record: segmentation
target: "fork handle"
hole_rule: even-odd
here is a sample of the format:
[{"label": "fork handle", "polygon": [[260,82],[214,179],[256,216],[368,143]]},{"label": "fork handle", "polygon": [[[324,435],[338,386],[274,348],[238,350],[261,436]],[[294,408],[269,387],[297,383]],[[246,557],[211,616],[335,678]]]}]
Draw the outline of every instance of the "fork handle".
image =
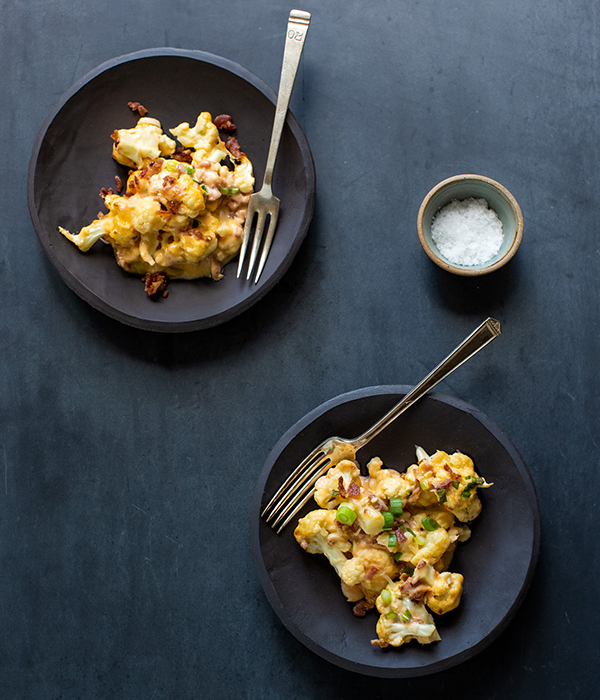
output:
[{"label": "fork handle", "polygon": [[495,338],[501,334],[501,323],[495,319],[489,317],[472,333],[444,360],[379,421],[360,436],[351,442],[357,450],[366,444],[388,426],[402,413],[451,373]]},{"label": "fork handle", "polygon": [[284,124],[299,64],[310,22],[311,14],[300,10],[292,10],[289,15],[278,95],[271,139],[264,176],[263,186],[271,187],[273,172]]}]

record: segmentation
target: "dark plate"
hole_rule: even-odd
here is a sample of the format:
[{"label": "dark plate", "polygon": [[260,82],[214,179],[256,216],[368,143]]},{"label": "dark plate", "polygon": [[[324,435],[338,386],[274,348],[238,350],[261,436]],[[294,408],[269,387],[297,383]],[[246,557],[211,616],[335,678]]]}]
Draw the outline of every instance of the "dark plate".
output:
[{"label": "dark plate", "polygon": [[156,301],[148,298],[139,277],[125,273],[115,262],[111,247],[97,244],[87,253],[82,253],[56,230],[60,225],[74,232],[91,222],[104,207],[98,195],[102,187],[114,187],[115,174],[125,181],[128,170],[111,159],[113,129],[134,127],[140,115],[131,113],[126,103],[139,100],[149,111],[149,115],[160,120],[165,131],[184,121],[193,124],[201,111],[231,114],[237,126],[237,136],[242,149],[252,161],[258,190],[262,184],[274,115],[275,93],[270,87],[242,67],[226,59],[199,51],[164,48],[140,51],[108,61],[93,70],[70,89],[42,127],[33,148],[28,177],[28,203],[35,231],[50,260],[70,288],[95,308],[124,323],[149,330],[176,332],[201,329],[225,322],[250,307],[277,283],[289,266],[306,233],[313,214],[315,197],[315,174],[313,161],[307,140],[293,115],[288,113],[274,175],[273,191],[281,200],[281,215],[269,258],[258,285],[238,278],[236,258],[225,269],[225,278],[216,284],[213,280],[173,281],[169,298]]},{"label": "dark plate", "polygon": [[[473,457],[477,471],[495,486],[482,492],[483,512],[473,523],[471,540],[459,546],[450,570],[464,574],[464,592],[459,608],[443,616],[434,616],[442,641],[421,647],[416,641],[397,649],[371,647],[370,640],[376,638],[377,612],[371,612],[364,618],[356,618],[341,592],[339,578],[324,556],[306,554],[295,541],[291,522],[279,536],[259,517],[263,508],[292,469],[323,440],[333,435],[356,437],[388,411],[412,387],[386,386],[359,390],[337,397],[312,411],[285,434],[268,457],[252,499],[250,517],[251,550],[258,577],[271,605],[289,631],[316,654],[346,669],[373,676],[396,678],[425,675],[446,669],[468,659],[490,644],[507,625],[525,596],[532,577],[539,550],[540,536],[539,510],[533,481],[517,449],[497,425],[472,405],[442,394],[431,394],[417,403],[357,454],[362,468],[371,456],[380,456],[386,466],[403,471],[415,461],[414,444],[418,444],[431,453],[438,448],[450,453],[459,450]],[[314,501],[304,508],[302,515],[317,507]]]}]

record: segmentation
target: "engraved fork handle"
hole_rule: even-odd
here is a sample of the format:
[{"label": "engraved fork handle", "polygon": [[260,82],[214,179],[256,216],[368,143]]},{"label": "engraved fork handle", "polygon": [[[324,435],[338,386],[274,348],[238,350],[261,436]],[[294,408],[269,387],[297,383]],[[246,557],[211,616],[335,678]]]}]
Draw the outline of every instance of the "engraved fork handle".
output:
[{"label": "engraved fork handle", "polygon": [[360,436],[351,442],[357,450],[366,444],[394,421],[397,417],[461,365],[465,362],[496,337],[501,334],[501,323],[495,319],[489,317],[444,360],[379,421]]},{"label": "engraved fork handle", "polygon": [[299,64],[310,22],[311,14],[300,10],[292,10],[289,15],[284,52],[279,88],[272,134],[266,166],[263,185],[271,189],[272,177],[278,150],[288,108]]}]

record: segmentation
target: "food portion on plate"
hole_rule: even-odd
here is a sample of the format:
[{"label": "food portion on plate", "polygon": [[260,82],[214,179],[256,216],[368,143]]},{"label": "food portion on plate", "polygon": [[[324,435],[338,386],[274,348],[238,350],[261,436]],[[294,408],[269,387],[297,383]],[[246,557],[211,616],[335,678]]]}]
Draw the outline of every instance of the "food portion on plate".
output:
[{"label": "food portion on plate", "polygon": [[[222,267],[238,253],[241,246],[249,196],[254,188],[253,164],[241,150],[235,136],[230,136],[224,144],[218,129],[232,131],[236,128],[230,115],[220,115],[213,120],[210,113],[202,112],[192,128],[187,121],[169,130],[179,143],[165,134],[158,119],[142,116],[134,128],[114,130],[113,159],[130,169],[124,194],[115,193],[112,188],[101,191],[108,213],[99,213],[97,219],[74,234],[59,226],[62,234],[85,252],[99,239],[112,246],[118,265],[128,272],[143,276],[146,291],[152,296],[159,293],[167,295],[166,287],[170,278],[192,279],[209,276],[216,281],[223,277]],[[128,103],[131,109],[145,116],[147,110],[138,103]],[[117,192],[122,188],[122,181],[115,177]]]},{"label": "food portion on plate", "polygon": [[423,644],[441,640],[430,611],[441,615],[457,607],[461,600],[463,576],[448,571],[457,543],[467,541],[471,534],[468,524],[482,512],[477,489],[491,486],[475,472],[473,461],[461,452],[450,455],[440,450],[431,456],[418,446],[417,461],[403,473],[384,467],[381,459],[374,457],[367,463],[368,476],[362,476],[356,462],[344,458],[316,482],[314,498],[320,508],[300,519],[294,533],[295,539],[308,553],[325,555],[340,577],[342,591],[348,601],[354,603],[353,613],[361,618],[375,606],[380,614],[376,629],[378,637],[370,643],[378,647],[400,646],[414,639]]}]

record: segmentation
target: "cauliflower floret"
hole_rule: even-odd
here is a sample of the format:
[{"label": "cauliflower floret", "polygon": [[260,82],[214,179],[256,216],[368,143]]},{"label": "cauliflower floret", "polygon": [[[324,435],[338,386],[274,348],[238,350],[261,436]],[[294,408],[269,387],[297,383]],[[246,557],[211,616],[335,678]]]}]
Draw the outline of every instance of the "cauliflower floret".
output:
[{"label": "cauliflower floret", "polygon": [[420,560],[424,560],[429,564],[433,565],[442,557],[451,544],[449,536],[446,530],[441,528],[433,532],[427,532],[424,546],[420,547],[411,560],[412,565],[417,565]]},{"label": "cauliflower floret", "polygon": [[[117,245],[122,246],[131,244],[139,234],[146,234],[160,229],[163,221],[160,215],[160,204],[149,198],[136,195],[129,197],[121,197],[117,195],[106,195],[105,204],[110,213],[95,220],[89,225],[81,229],[80,233],[76,235],[59,226],[60,232],[85,252],[102,236],[107,236]],[[152,258],[147,262],[153,262]]]},{"label": "cauliflower floret", "polygon": [[113,158],[124,166],[139,168],[146,162],[153,160],[161,156],[170,155],[175,152],[176,146],[174,141],[163,134],[160,122],[154,118],[142,117],[133,129],[123,129],[115,130],[111,136],[115,142],[113,146]]},{"label": "cauliflower floret", "polygon": [[[354,587],[361,583],[365,580],[366,575],[363,562],[360,557],[352,557],[351,559],[347,559],[339,573],[343,583],[350,587]],[[361,598],[365,594],[361,592]]]},{"label": "cauliflower floret", "polygon": [[73,234],[63,227],[58,227],[60,233],[77,246],[81,251],[86,252],[92,247],[97,240],[106,235],[106,231],[103,225],[102,219],[95,219],[92,223],[85,227],[77,234]]},{"label": "cauliflower floret", "polygon": [[439,572],[443,572],[449,569],[456,547],[456,542],[452,542],[441,558],[434,564],[434,568]]},{"label": "cauliflower floret", "polygon": [[365,487],[365,479],[361,477],[356,463],[343,458],[336,466],[330,468],[328,472],[316,481],[314,500],[322,507],[330,509],[338,507],[342,502],[351,506],[356,514],[358,524],[363,531],[370,535],[375,535],[381,532],[384,525],[384,518],[380,510],[386,506],[378,497]]},{"label": "cauliflower floret", "polygon": [[294,532],[294,536],[298,543],[310,554],[321,553],[325,555],[338,574],[348,559],[345,554],[352,548],[352,543],[342,532],[337,522],[335,511],[327,510],[315,510],[301,518]]},{"label": "cauliflower floret", "polygon": [[355,462],[344,459],[335,466],[330,468],[325,475],[319,478],[315,485],[314,499],[321,508],[326,508],[330,509],[336,507],[350,496],[357,495],[360,491],[361,481],[360,472]]},{"label": "cauliflower floret", "polygon": [[462,593],[463,583],[463,576],[459,574],[447,572],[437,573],[430,593],[425,598],[426,605],[437,614],[444,614],[454,609],[459,605]]},{"label": "cauliflower floret", "polygon": [[370,476],[366,481],[366,485],[374,494],[383,499],[398,498],[402,498],[404,504],[411,490],[411,486],[400,473],[392,469],[382,469],[383,463],[379,457],[375,457],[366,465]]},{"label": "cauliflower floret", "polygon": [[255,179],[253,175],[252,163],[243,153],[241,157],[236,163],[234,170],[234,182],[242,194],[247,194],[253,191]]},{"label": "cauliflower floret", "polygon": [[128,197],[121,197],[117,195],[108,195],[105,199],[105,205],[110,210],[110,214],[102,219],[110,237],[119,244],[124,244],[122,238],[130,236],[132,230],[145,234],[159,230],[163,224],[163,220],[160,214],[161,210],[160,204],[151,198],[135,195]]},{"label": "cauliflower floret", "polygon": [[343,581],[349,585],[360,585],[365,597],[368,601],[373,601],[380,592],[398,573],[398,565],[394,560],[392,555],[387,551],[359,541],[354,544],[352,564],[348,565],[348,572],[351,577]]},{"label": "cauliflower floret", "polygon": [[383,647],[391,646],[399,647],[415,638],[421,645],[441,640],[432,617],[424,605],[415,603],[400,590],[400,581],[387,586],[388,594],[384,596],[383,593],[377,598],[376,605],[380,615],[376,629],[378,639],[370,641],[372,645]]},{"label": "cauliflower floret", "polygon": [[472,460],[467,456],[461,453],[450,455],[442,451],[437,451],[432,457],[423,457],[416,465],[412,465],[407,469],[406,477],[411,486],[411,494],[408,499],[409,503],[424,507],[438,503],[451,512],[463,523],[475,519],[481,510],[481,504],[476,493],[477,488],[487,488],[492,485],[487,483],[476,474]]},{"label": "cauliflower floret", "polygon": [[210,112],[203,112],[198,117],[194,127],[190,127],[189,123],[185,122],[170,130],[171,134],[175,136],[185,148],[194,148],[193,161],[196,163],[206,160],[213,162],[219,162],[229,154],[219,136],[217,127],[213,124]]}]

